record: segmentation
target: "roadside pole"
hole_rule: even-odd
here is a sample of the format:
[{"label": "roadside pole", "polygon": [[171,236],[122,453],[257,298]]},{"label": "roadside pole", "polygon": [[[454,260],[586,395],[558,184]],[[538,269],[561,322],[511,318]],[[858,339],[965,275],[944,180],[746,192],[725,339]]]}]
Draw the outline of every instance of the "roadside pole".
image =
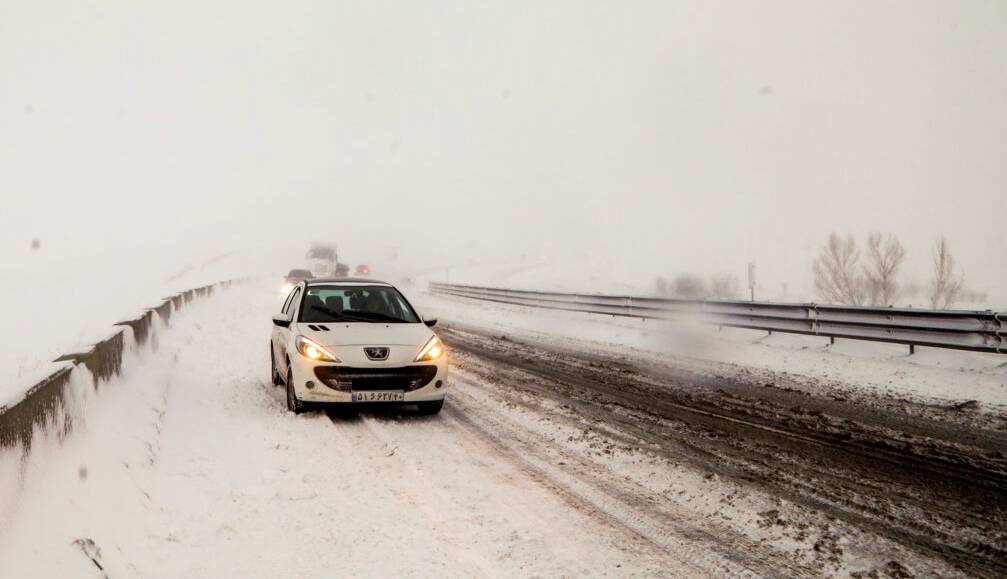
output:
[{"label": "roadside pole", "polygon": [[750,291],[750,301],[755,302],[754,288],[755,289],[755,262],[748,262],[748,283]]}]

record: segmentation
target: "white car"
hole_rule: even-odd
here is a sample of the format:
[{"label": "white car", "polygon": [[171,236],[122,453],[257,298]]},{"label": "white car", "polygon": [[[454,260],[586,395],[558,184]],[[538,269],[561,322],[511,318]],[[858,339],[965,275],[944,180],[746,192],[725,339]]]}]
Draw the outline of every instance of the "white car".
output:
[{"label": "white car", "polygon": [[432,330],[437,320],[423,320],[402,294],[390,284],[367,279],[336,278],[306,280],[297,284],[287,298],[280,313],[274,316],[270,350],[273,384],[286,386],[287,408],[298,414],[305,409],[305,403],[327,403],[348,404],[370,402],[416,404],[422,414],[435,414],[441,410],[446,393],[448,369],[444,346]]}]

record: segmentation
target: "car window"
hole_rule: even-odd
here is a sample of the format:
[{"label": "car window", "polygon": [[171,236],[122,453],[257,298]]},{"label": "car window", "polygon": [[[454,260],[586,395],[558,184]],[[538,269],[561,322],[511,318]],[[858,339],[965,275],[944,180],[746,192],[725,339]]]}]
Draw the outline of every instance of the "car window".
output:
[{"label": "car window", "polygon": [[294,309],[294,305],[296,303],[301,291],[301,287],[296,287],[289,297],[283,308],[282,313],[287,314],[291,313]]},{"label": "car window", "polygon": [[419,323],[419,317],[401,294],[394,288],[387,286],[373,286],[369,285],[349,286],[314,286],[308,287],[299,321],[312,323],[335,322],[390,323]]}]

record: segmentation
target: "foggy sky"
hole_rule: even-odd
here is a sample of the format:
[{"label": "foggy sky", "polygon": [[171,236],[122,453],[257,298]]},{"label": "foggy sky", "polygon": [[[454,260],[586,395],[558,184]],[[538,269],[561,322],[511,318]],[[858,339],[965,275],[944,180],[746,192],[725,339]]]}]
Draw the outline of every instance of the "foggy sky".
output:
[{"label": "foggy sky", "polygon": [[1007,296],[1007,163],[1007,4],[1000,2],[675,2],[268,2],[76,3],[0,1],[0,256],[41,237],[50,251],[95,256],[124,241],[135,247],[232,248],[333,238],[365,259],[380,247],[409,246],[435,264],[460,255],[600,256],[658,273],[725,270],[743,276],[746,261],[756,260],[764,277],[800,283],[829,231],[898,233],[909,247],[909,270],[923,276],[933,239],[947,234],[973,286]]}]

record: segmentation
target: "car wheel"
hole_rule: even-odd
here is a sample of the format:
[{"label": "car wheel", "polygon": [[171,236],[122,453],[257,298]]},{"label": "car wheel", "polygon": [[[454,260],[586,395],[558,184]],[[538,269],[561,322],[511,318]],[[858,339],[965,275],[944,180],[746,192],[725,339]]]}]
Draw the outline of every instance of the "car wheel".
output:
[{"label": "car wheel", "polygon": [[288,380],[286,387],[286,402],[288,410],[296,414],[300,414],[306,410],[305,403],[297,398],[293,385],[293,380]]},{"label": "car wheel", "polygon": [[418,411],[420,415],[434,415],[440,412],[445,401],[442,398],[441,400],[420,402],[417,403]]},{"label": "car wheel", "polygon": [[275,354],[272,347],[270,343],[271,374],[272,384],[276,386],[283,384],[282,378],[279,374],[275,361]]}]

